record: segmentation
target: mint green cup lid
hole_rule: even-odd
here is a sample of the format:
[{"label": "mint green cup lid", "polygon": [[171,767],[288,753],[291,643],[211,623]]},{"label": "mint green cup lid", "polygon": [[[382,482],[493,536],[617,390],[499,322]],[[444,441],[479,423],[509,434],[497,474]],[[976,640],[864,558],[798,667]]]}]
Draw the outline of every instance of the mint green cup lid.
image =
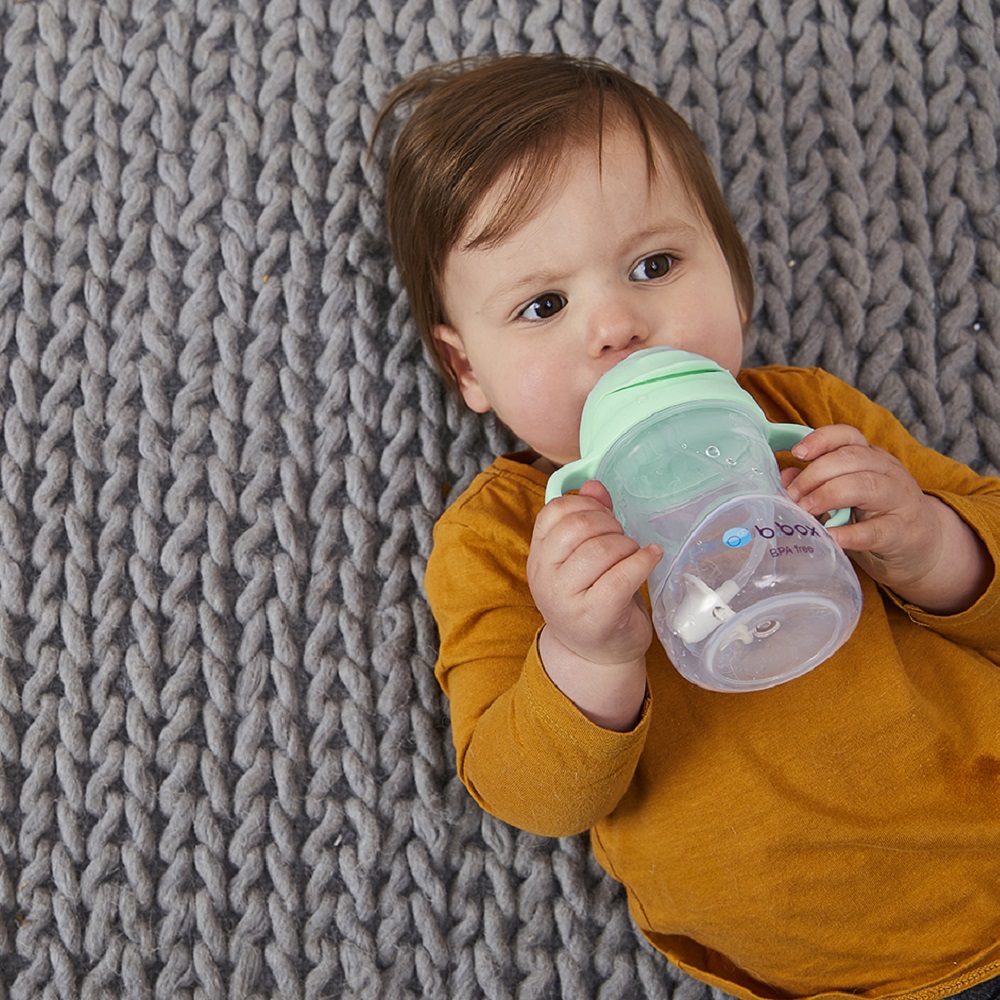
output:
[{"label": "mint green cup lid", "polygon": [[582,412],[580,435],[581,458],[554,473],[548,484],[546,500],[578,487],[594,475],[604,456],[628,430],[655,413],[690,402],[723,402],[747,410],[764,425],[766,418],[753,398],[737,384],[730,372],[711,360],[697,354],[668,347],[655,347],[640,350],[624,359],[601,377],[589,394]]},{"label": "mint green cup lid", "polygon": [[[695,353],[669,347],[653,347],[640,350],[625,358],[602,376],[588,395],[582,412],[580,434],[580,459],[564,466],[552,474],[547,485],[546,502],[574,489],[595,476],[604,457],[620,438],[636,425],[657,413],[687,404],[718,404],[742,410],[759,423],[770,447],[775,451],[787,450],[813,429],[802,425],[769,422],[754,398],[740,386],[729,371],[710,359]],[[849,508],[832,512],[826,526],[845,524],[850,516]]]}]

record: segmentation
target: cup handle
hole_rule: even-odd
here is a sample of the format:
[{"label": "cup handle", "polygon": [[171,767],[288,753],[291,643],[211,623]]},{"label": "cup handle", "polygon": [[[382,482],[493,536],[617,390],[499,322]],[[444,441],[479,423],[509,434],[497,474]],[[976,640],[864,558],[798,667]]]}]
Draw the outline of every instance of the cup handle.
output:
[{"label": "cup handle", "polygon": [[547,483],[545,499],[546,504],[553,499],[579,487],[585,482],[594,477],[596,470],[592,469],[591,463],[583,459],[564,465],[552,473]]},{"label": "cup handle", "polygon": [[[784,423],[768,423],[768,443],[774,452],[789,450],[799,441],[811,432],[813,428],[801,425]],[[850,520],[851,508],[841,508],[829,512],[825,527],[836,527],[844,525]]]}]

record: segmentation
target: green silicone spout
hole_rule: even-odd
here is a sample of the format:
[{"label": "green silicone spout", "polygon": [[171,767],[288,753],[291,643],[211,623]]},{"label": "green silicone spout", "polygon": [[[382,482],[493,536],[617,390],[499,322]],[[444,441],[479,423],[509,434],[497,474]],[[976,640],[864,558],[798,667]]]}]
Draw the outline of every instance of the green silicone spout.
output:
[{"label": "green silicone spout", "polygon": [[[636,351],[602,376],[586,399],[582,415],[580,434],[580,459],[564,466],[552,474],[547,485],[546,501],[576,489],[595,476],[605,456],[628,431],[655,414],[688,404],[699,403],[705,406],[715,403],[745,411],[758,424],[772,451],[788,450],[813,429],[802,425],[769,422],[752,396],[740,387],[730,372],[709,359],[693,353],[667,347],[655,347]],[[848,523],[850,509],[831,511],[827,527]]]}]

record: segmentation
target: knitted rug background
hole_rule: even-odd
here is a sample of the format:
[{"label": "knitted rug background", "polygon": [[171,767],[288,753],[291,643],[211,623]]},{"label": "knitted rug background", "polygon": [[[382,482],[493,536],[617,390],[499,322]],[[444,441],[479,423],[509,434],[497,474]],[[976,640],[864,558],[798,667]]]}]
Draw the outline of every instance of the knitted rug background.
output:
[{"label": "knitted rug background", "polygon": [[707,997],[711,991],[671,969],[631,928],[621,890],[594,866],[584,837],[555,842],[519,833],[481,814],[455,779],[446,707],[431,674],[436,638],[420,587],[433,522],[454,490],[510,441],[445,398],[410,325],[378,211],[383,169],[364,157],[376,109],[398,78],[428,61],[481,52],[560,49],[605,57],[654,87],[690,119],[718,166],[736,219],[753,250],[759,293],[749,360],[825,365],[895,411],[920,438],[983,471],[1000,467],[999,22],[989,1],[719,0],[241,0],[0,0],[0,998],[557,998]]}]

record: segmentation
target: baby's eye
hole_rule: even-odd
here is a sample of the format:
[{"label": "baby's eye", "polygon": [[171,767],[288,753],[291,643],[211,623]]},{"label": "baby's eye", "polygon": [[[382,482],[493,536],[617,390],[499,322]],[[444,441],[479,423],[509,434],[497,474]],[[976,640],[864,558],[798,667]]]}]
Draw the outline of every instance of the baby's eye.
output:
[{"label": "baby's eye", "polygon": [[567,303],[566,298],[558,293],[547,293],[530,302],[520,313],[520,317],[530,320],[542,320],[550,318],[563,309]]},{"label": "baby's eye", "polygon": [[669,273],[674,263],[674,259],[666,253],[657,253],[642,259],[630,273],[629,279],[633,281],[647,281],[662,277]]}]

